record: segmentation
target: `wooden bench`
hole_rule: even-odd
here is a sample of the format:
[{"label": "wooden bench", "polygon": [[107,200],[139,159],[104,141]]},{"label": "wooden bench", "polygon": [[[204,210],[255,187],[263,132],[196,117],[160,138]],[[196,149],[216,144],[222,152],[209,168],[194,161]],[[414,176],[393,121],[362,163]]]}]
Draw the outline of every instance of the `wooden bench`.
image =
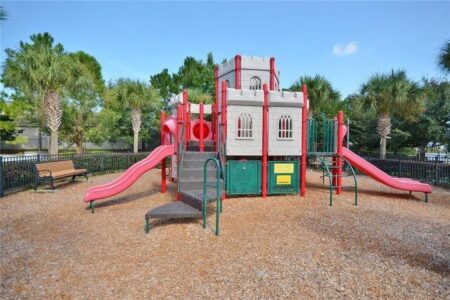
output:
[{"label": "wooden bench", "polygon": [[72,160],[66,160],[64,161],[56,161],[40,163],[35,163],[35,181],[34,190],[36,190],[39,185],[44,182],[50,183],[53,190],[55,189],[54,182],[56,179],[60,179],[72,177],[73,182],[77,176],[84,176],[88,181],[87,170],[85,169],[75,169],[74,164]]}]

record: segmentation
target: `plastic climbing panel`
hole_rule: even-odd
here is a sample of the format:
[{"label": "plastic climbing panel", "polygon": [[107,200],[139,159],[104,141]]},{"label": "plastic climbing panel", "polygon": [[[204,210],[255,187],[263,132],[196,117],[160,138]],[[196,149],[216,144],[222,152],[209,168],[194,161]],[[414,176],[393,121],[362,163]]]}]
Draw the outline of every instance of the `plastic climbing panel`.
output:
[{"label": "plastic climbing panel", "polygon": [[268,184],[268,194],[297,194],[299,191],[299,161],[269,161]]}]

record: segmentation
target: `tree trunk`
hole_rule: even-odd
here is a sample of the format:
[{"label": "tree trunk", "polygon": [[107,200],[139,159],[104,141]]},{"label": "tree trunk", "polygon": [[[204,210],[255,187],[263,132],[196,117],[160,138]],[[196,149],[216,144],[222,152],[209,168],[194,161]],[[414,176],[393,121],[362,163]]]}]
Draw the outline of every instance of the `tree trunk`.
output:
[{"label": "tree trunk", "polygon": [[139,133],[135,131],[134,133],[133,146],[133,151],[134,153],[138,153],[138,144],[139,138],[138,140]]},{"label": "tree trunk", "polygon": [[76,144],[76,152],[77,154],[81,154],[83,151],[82,152],[82,148],[81,144],[77,143]]},{"label": "tree trunk", "polygon": [[50,141],[50,145],[49,154],[58,154],[58,131],[52,130],[51,132]]},{"label": "tree trunk", "polygon": [[59,97],[59,94],[55,91],[49,91],[45,93],[44,103],[44,107],[46,116],[47,126],[51,132],[51,140],[49,152],[51,154],[58,154],[58,130],[61,123],[62,115],[63,114]]},{"label": "tree trunk", "polygon": [[140,108],[133,108],[132,111],[132,126],[134,134],[133,147],[133,152],[136,153],[138,152],[138,144],[139,138],[138,140],[139,134],[139,132],[141,128],[141,112]]},{"label": "tree trunk", "polygon": [[386,156],[386,151],[387,139],[391,131],[391,117],[387,114],[383,113],[378,116],[378,120],[377,131],[380,136],[380,158],[384,159]]}]

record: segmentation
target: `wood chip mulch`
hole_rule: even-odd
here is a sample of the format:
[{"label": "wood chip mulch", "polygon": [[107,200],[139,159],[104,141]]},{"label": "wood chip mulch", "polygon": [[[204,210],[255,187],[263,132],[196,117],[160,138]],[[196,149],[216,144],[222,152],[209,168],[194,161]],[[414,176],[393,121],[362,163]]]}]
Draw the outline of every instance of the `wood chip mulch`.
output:
[{"label": "wood chip mulch", "polygon": [[144,214],[151,209],[174,199],[175,185],[170,183],[168,194],[159,194],[160,170],[152,170],[142,177],[133,187],[112,199],[102,201],[92,215],[81,199],[89,187],[108,182],[117,177],[119,173],[93,177],[86,182],[81,179],[77,182],[58,185],[56,193],[39,193],[25,191],[0,198],[0,299],[154,298],[159,299],[222,298],[226,299],[247,298],[333,298],[450,299],[450,191],[435,187],[427,203],[423,203],[423,194],[402,192],[385,187],[366,177],[358,176],[361,189],[359,206],[353,206],[353,191],[347,191],[336,197],[334,207],[328,207],[328,191],[321,186],[320,173],[309,171],[307,197],[291,196],[231,198],[224,201],[224,211],[221,215],[221,235],[217,238],[211,230],[215,221],[213,213],[208,219],[210,227],[205,231],[198,220],[158,221],[148,236],[144,232]]}]

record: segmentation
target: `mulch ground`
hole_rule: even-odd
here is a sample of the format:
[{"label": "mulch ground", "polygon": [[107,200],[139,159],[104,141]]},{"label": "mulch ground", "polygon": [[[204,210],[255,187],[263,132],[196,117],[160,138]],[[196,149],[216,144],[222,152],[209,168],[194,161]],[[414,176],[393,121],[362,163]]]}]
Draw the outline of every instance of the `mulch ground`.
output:
[{"label": "mulch ground", "polygon": [[323,298],[373,298],[450,299],[450,191],[435,187],[427,203],[423,203],[423,194],[398,191],[385,187],[366,177],[359,175],[361,190],[359,206],[353,206],[353,192],[347,191],[336,197],[334,207],[328,207],[328,192],[321,186],[320,173],[309,171],[307,197],[289,196],[269,197],[265,200],[255,197],[226,199],[221,217],[221,235],[217,238],[211,231],[215,220],[213,214],[209,217],[209,230],[202,229],[200,221],[157,222],[149,235],[144,234],[144,214],[151,209],[174,199],[174,184],[169,184],[169,193],[159,194],[159,170],[151,170],[131,188],[113,199],[103,201],[92,215],[81,199],[89,187],[108,182],[120,174],[91,177],[88,182],[60,184],[56,193],[19,192],[0,199],[0,272],[1,278],[0,299],[140,298]]}]

